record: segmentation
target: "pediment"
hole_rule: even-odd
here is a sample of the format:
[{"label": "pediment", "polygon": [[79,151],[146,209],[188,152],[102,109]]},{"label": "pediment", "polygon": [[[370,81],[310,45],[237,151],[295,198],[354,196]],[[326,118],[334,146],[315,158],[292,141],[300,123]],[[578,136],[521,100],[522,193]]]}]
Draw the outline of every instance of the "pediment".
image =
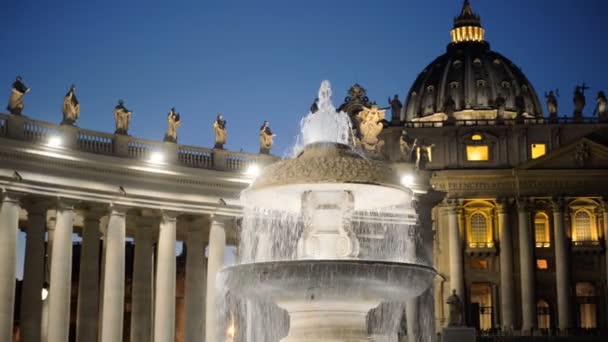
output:
[{"label": "pediment", "polygon": [[541,157],[524,163],[518,166],[517,169],[528,170],[541,169],[608,169],[608,147],[604,145],[584,137],[569,144],[552,151]]}]

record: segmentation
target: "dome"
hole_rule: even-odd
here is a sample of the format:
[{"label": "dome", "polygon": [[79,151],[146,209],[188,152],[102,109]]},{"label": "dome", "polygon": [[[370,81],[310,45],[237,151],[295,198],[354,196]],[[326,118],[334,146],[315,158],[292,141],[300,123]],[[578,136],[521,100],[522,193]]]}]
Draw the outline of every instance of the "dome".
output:
[{"label": "dome", "polygon": [[485,31],[482,27],[480,17],[473,12],[468,0],[466,0],[460,14],[454,21],[454,27],[451,32],[452,42],[448,45],[446,53],[438,57],[423,70],[417,78],[406,97],[404,112],[406,121],[441,121],[451,119],[463,120],[470,119],[493,119],[498,118],[511,119],[521,116],[529,118],[534,117],[542,117],[542,109],[537,95],[532,85],[520,69],[506,57],[490,49],[490,44],[484,40]]}]

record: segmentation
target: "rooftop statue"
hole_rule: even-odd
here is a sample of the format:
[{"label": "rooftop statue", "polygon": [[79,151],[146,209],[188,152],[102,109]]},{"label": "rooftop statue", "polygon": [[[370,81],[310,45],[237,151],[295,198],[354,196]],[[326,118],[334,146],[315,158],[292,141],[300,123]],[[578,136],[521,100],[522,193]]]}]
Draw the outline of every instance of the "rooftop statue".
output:
[{"label": "rooftop statue", "polygon": [[400,140],[400,152],[401,160],[405,162],[412,162],[412,157],[413,151],[417,144],[417,140],[410,137],[405,129],[402,132]]},{"label": "rooftop statue", "polygon": [[214,148],[219,149],[223,149],[227,139],[226,120],[223,119],[223,115],[222,114],[218,114],[213,124],[214,132],[215,143]]},{"label": "rooftop statue", "polygon": [[557,118],[558,114],[558,104],[557,97],[559,97],[559,90],[555,90],[555,93],[552,89],[549,93],[545,93],[545,97],[547,101],[546,103],[549,116],[551,119]]},{"label": "rooftop statue", "polygon": [[399,121],[401,117],[401,111],[403,106],[400,100],[399,99],[397,94],[395,94],[392,100],[389,96],[388,100],[391,110],[391,116],[392,120]]},{"label": "rooftop statue", "polygon": [[463,304],[460,298],[456,293],[456,290],[453,290],[452,295],[447,298],[446,302],[449,306],[449,315],[448,326],[455,327],[462,326],[463,324],[462,316],[463,316]]},{"label": "rooftop statue", "polygon": [[597,114],[600,121],[603,122],[607,122],[608,120],[608,103],[607,98],[604,92],[603,91],[599,91],[596,98],[597,105],[594,111],[594,115]]},{"label": "rooftop statue", "polygon": [[24,107],[24,103],[23,98],[25,94],[31,90],[22,82],[22,78],[18,75],[15,81],[12,86],[11,94],[9,98],[9,102],[7,106],[7,110],[14,115],[21,115]]},{"label": "rooftop statue", "polygon": [[80,113],[80,107],[79,103],[75,94],[76,86],[72,85],[67,93],[64,98],[63,103],[63,110],[62,108],[63,115],[63,119],[62,124],[73,125],[79,117]]},{"label": "rooftop statue", "polygon": [[170,142],[177,143],[177,130],[181,123],[180,119],[180,115],[173,106],[167,116],[168,124],[166,133],[164,139],[165,142]]},{"label": "rooftop statue", "polygon": [[269,154],[274,142],[274,138],[277,134],[273,134],[269,126],[269,122],[268,121],[264,121],[264,122],[260,128],[260,153],[263,154]]},{"label": "rooftop statue", "polygon": [[377,105],[372,105],[372,108],[364,108],[358,115],[359,123],[360,142],[363,149],[368,152],[377,153],[381,152],[385,143],[383,140],[377,139],[384,127],[382,122],[385,118],[385,110],[379,109]]},{"label": "rooftop statue", "polygon": [[127,135],[131,119],[132,112],[127,109],[124,105],[124,101],[119,99],[118,104],[115,108],[114,113],[115,122],[116,126],[115,134]]},{"label": "rooftop statue", "polygon": [[573,98],[574,106],[574,116],[575,120],[577,119],[581,119],[583,115],[583,111],[586,104],[586,99],[584,94],[585,90],[590,89],[585,84],[584,82],[581,86],[577,85],[574,92],[574,100]]}]

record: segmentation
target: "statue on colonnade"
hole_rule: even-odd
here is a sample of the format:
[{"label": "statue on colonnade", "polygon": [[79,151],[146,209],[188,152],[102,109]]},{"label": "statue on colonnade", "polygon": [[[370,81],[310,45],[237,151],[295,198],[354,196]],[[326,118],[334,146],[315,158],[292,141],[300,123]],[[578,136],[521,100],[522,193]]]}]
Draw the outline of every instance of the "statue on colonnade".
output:
[{"label": "statue on colonnade", "polygon": [[164,139],[165,142],[170,142],[177,143],[177,130],[181,123],[180,119],[180,115],[173,106],[167,116],[168,124],[166,132]]},{"label": "statue on colonnade", "polygon": [[260,153],[263,154],[269,154],[274,142],[274,138],[277,134],[273,134],[269,126],[269,122],[265,120],[263,124],[260,128]]},{"label": "statue on colonnade", "polygon": [[114,113],[115,122],[116,126],[115,134],[127,135],[130,123],[132,112],[127,109],[124,105],[124,100],[119,100],[118,104],[115,108]]},{"label": "statue on colonnade", "polygon": [[79,103],[75,94],[76,86],[72,85],[67,93],[64,98],[62,111],[63,113],[63,120],[61,124],[73,125],[79,117],[80,113],[80,107]]},{"label": "statue on colonnade", "polygon": [[214,132],[215,143],[214,148],[221,149],[225,148],[223,147],[226,143],[227,137],[226,120],[223,119],[223,115],[222,114],[218,114],[213,124]]},{"label": "statue on colonnade", "polygon": [[21,115],[24,107],[24,103],[23,98],[25,94],[31,90],[31,89],[26,86],[22,81],[21,76],[17,76],[15,81],[12,86],[11,94],[9,98],[9,102],[7,106],[7,110],[14,115]]}]

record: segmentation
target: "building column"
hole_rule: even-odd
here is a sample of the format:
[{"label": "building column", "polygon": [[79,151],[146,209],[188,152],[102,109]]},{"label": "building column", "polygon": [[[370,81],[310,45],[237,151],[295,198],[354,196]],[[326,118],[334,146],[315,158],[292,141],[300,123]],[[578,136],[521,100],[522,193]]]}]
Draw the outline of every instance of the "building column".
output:
[{"label": "building column", "polygon": [[221,221],[216,217],[212,218],[209,238],[208,261],[207,277],[206,316],[206,322],[205,327],[206,341],[217,341],[218,335],[218,329],[217,314],[218,308],[216,307],[217,297],[216,279],[218,271],[222,268],[224,261],[225,248],[226,242],[225,223]]},{"label": "building column", "polygon": [[90,209],[84,212],[84,228],[83,232],[78,289],[78,300],[76,330],[76,342],[96,342],[98,335],[99,293],[99,272],[100,250],[100,220],[105,211]]},{"label": "building column", "polygon": [[69,337],[70,313],[71,285],[72,257],[72,240],[74,216],[73,204],[66,201],[59,201],[56,212],[56,221],[53,239],[49,296],[48,327],[48,342],[67,342]]},{"label": "building column", "polygon": [[519,199],[517,203],[518,209],[518,216],[520,263],[521,293],[522,313],[522,325],[521,330],[526,333],[530,333],[537,325],[535,290],[534,255],[534,247],[533,238],[531,231],[529,205],[527,199]]},{"label": "building column", "polygon": [[41,295],[44,282],[45,240],[47,203],[43,202],[38,202],[26,206],[28,222],[26,233],[26,241],[23,282],[22,286],[21,305],[21,315],[20,320],[22,341],[27,342],[41,342],[42,306],[42,299]]},{"label": "building column", "polygon": [[[132,291],[131,332],[131,342],[141,342],[152,341],[153,313],[153,299],[154,267],[153,263],[154,259],[153,233],[152,222],[143,223],[139,222],[135,235],[135,244]],[[154,219],[156,228],[158,225]]]},{"label": "building column", "polygon": [[199,342],[204,335],[205,299],[206,280],[205,269],[205,246],[203,240],[203,227],[202,220],[192,220],[186,243],[186,273],[185,306],[185,331],[184,342]]},{"label": "building column", "polygon": [[445,202],[448,205],[446,209],[448,217],[449,258],[450,281],[450,293],[456,289],[456,293],[464,303],[464,296],[465,292],[464,285],[464,271],[462,245],[462,240],[460,231],[459,216],[459,209],[456,200],[451,200]]},{"label": "building column", "polygon": [[163,212],[160,224],[157,252],[156,283],[156,288],[154,318],[154,341],[173,341],[175,337],[175,302],[176,280],[176,258],[175,254],[176,236],[176,214],[169,212]]},{"label": "building column", "polygon": [[50,299],[49,300],[50,280],[50,271],[52,260],[52,250],[54,238],[54,234],[56,222],[56,209],[55,211],[55,215],[51,217],[48,217],[46,224],[47,231],[46,250],[46,257],[44,263],[44,285],[46,285],[47,292],[46,295],[47,298],[43,300],[42,306],[41,339],[42,342],[48,342],[49,309],[49,305]]},{"label": "building column", "polygon": [[509,221],[509,203],[506,201],[499,201],[497,208],[498,223],[500,247],[499,261],[500,265],[500,313],[501,321],[500,326],[503,331],[512,331],[514,327],[514,300],[513,263],[513,246],[511,225]]},{"label": "building column", "polygon": [[17,239],[20,208],[18,198],[15,194],[3,192],[1,196],[2,202],[0,208],[0,341],[12,341],[16,277],[16,262]]},{"label": "building column", "polygon": [[110,212],[108,224],[105,235],[105,269],[103,283],[103,298],[101,342],[109,342],[122,341],[123,337],[123,325],[125,280],[125,246],[126,214],[127,208],[118,206],[112,206]]},{"label": "building column", "polygon": [[553,216],[555,256],[556,263],[555,268],[556,276],[558,329],[563,333],[567,333],[567,329],[572,328],[571,320],[570,289],[570,281],[568,243],[566,233],[564,222],[564,206],[563,199],[554,199],[552,203]]}]

